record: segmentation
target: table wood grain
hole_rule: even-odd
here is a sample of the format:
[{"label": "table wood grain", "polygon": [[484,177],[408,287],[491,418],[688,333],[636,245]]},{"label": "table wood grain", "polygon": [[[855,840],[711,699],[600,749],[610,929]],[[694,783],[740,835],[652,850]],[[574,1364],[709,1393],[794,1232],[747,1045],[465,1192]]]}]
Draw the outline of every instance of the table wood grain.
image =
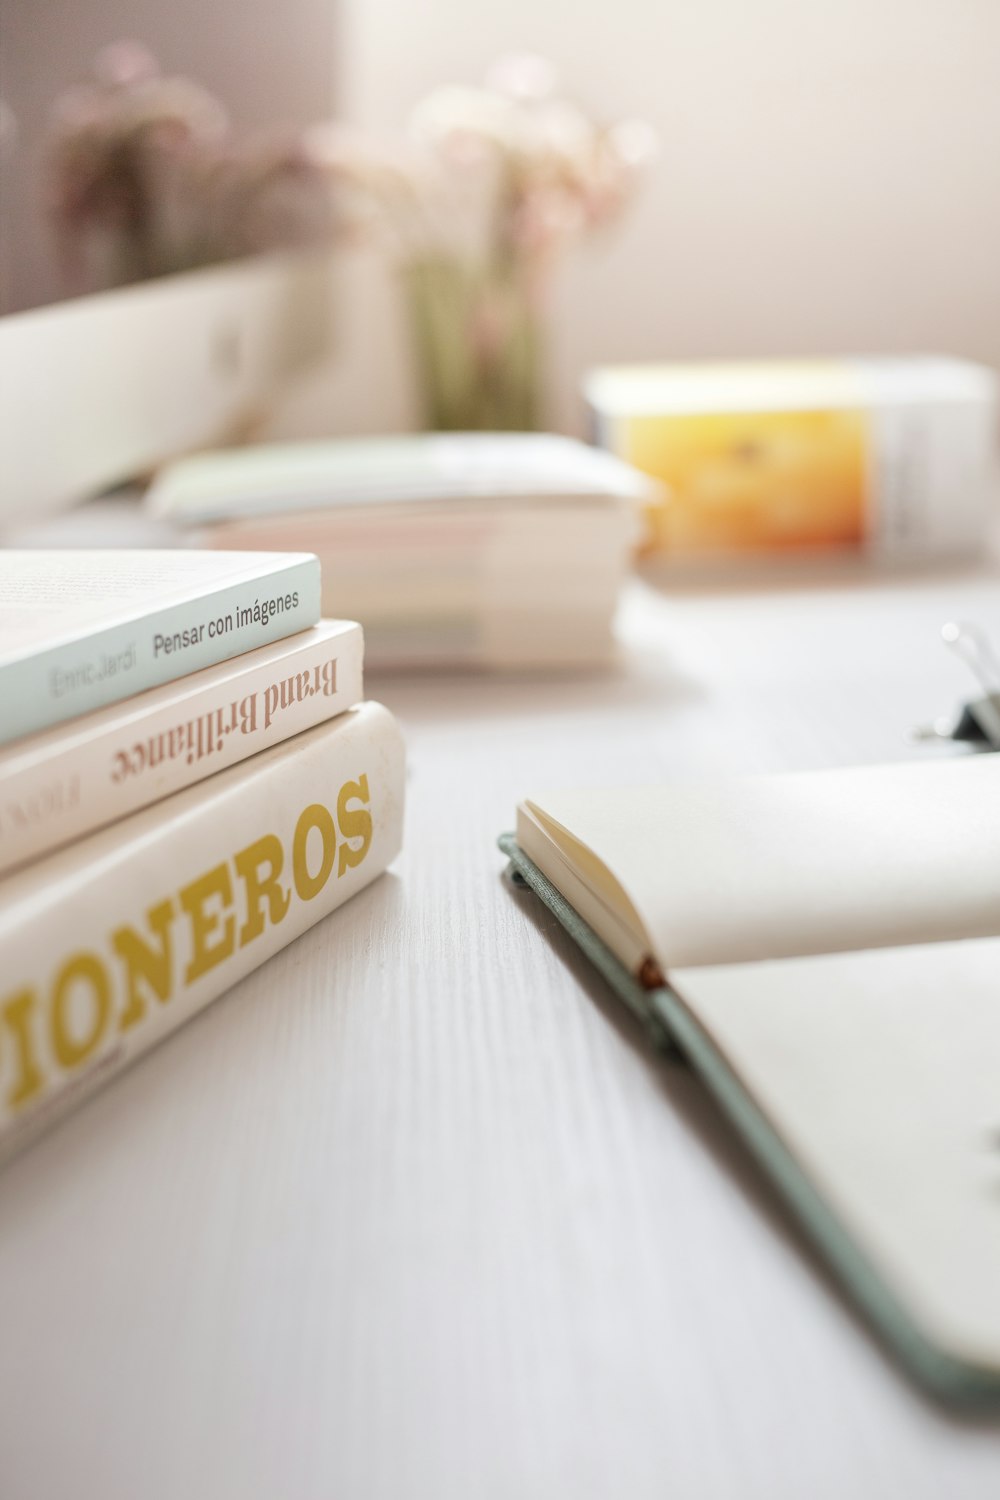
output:
[{"label": "table wood grain", "polygon": [[685,1067],[657,1057],[531,895],[507,888],[495,842],[520,797],[556,783],[596,784],[909,757],[905,726],[948,709],[967,686],[937,635],[947,617],[974,617],[1000,635],[1000,588],[992,575],[939,574],[888,579],[836,574],[736,588],[632,588],[625,604],[620,665],[603,676],[530,680],[465,676],[370,679],[369,690],[400,715],[410,748],[406,852],[389,874],[260,970],[0,1173],[0,1491],[6,1500],[257,1500],[526,1500],[681,1497],[685,1500],[993,1500],[1000,1492],[1000,1420],[956,1418],[935,1407],[890,1363],[794,1230]]}]

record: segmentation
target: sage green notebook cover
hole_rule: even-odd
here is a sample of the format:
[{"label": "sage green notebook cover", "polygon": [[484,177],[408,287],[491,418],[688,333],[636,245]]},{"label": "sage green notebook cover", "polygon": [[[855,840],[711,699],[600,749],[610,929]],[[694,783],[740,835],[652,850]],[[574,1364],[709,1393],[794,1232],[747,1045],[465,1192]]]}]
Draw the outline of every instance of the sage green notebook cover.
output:
[{"label": "sage green notebook cover", "polygon": [[[849,1228],[802,1164],[792,1142],[784,1137],[681,995],[667,983],[645,989],[520,847],[513,833],[500,836],[499,845],[509,860],[509,874],[516,884],[529,888],[556,917],[618,997],[644,1025],[656,1047],[677,1049],[699,1076],[813,1242],[889,1348],[919,1383],[939,1398],[957,1404],[995,1402],[1000,1396],[1000,1357],[993,1359],[989,1345],[983,1358],[970,1357],[940,1341],[915,1312],[910,1300]],[[935,951],[943,957],[945,950],[969,945],[939,945]],[[1000,1261],[994,1284],[1000,1296]],[[858,1035],[855,1044],[863,1050],[865,1037]],[[858,956],[840,955],[847,964]],[[995,1197],[996,1211],[1000,1216],[1000,1197]]]}]

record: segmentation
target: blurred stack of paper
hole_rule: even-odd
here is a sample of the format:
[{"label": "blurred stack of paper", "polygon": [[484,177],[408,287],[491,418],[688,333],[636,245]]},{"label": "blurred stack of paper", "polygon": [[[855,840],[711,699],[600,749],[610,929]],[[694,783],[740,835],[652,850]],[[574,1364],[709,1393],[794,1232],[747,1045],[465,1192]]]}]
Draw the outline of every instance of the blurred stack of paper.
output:
[{"label": "blurred stack of paper", "polygon": [[606,660],[612,649],[612,618],[639,528],[638,507],[652,498],[653,482],[618,459],[573,440],[546,434],[451,434],[257,447],[190,458],[165,469],[149,493],[153,513],[193,532],[200,546],[248,550],[299,549],[318,553],[322,563],[324,611],[359,619],[365,628],[367,666],[429,666],[542,667],[588,665]]}]

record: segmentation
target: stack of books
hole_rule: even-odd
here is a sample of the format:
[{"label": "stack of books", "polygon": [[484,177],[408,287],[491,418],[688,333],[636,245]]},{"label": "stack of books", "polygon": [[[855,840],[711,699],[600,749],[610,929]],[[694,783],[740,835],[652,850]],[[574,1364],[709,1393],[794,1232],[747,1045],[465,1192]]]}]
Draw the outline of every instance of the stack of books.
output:
[{"label": "stack of books", "polygon": [[440,667],[519,669],[599,666],[613,654],[612,620],[640,531],[639,509],[660,493],[656,483],[611,455],[552,434],[465,433],[264,446],[187,458],[163,471],[147,496],[152,513],[208,547],[307,549],[322,559],[325,599],[364,625],[367,663],[381,668]]},{"label": "stack of books", "polygon": [[397,725],[383,706],[362,702],[362,633],[357,623],[320,619],[320,565],[313,555],[264,553],[7,551],[0,553],[0,1157],[7,1153],[380,874],[400,849],[405,756]]}]

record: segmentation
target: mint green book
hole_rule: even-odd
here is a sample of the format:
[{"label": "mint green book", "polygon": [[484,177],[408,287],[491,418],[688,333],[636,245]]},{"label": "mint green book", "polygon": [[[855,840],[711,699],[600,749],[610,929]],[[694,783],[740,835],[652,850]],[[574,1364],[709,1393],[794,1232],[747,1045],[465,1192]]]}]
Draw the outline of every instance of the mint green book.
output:
[{"label": "mint green book", "polygon": [[316,623],[320,616],[320,565],[309,553],[170,550],[123,550],[0,550],[0,745],[131,697],[287,637]]},{"label": "mint green book", "polygon": [[640,788],[553,792],[518,807],[517,832],[500,838],[513,876],[545,902],[624,1003],[645,1023],[657,1043],[679,1049],[884,1341],[918,1381],[944,1399],[959,1403],[1000,1398],[1000,756],[982,756],[922,765],[884,766]]}]

